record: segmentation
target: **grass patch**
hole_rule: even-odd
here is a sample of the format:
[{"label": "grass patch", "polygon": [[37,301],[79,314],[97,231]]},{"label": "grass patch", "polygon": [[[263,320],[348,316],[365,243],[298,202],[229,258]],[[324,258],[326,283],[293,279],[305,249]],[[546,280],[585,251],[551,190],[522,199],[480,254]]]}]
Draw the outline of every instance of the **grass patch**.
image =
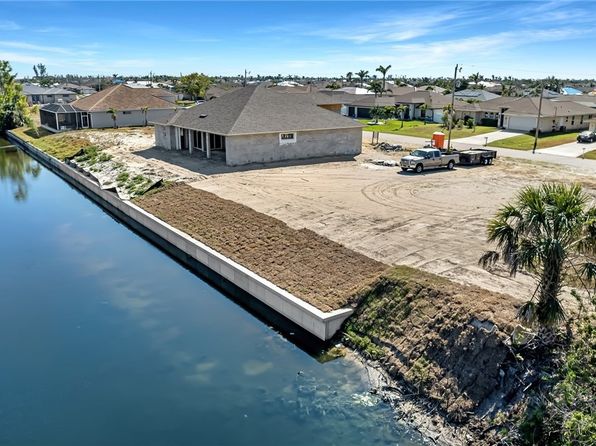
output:
[{"label": "grass patch", "polygon": [[595,160],[596,158],[596,149],[585,153],[583,156],[579,156],[582,158]]},{"label": "grass patch", "polygon": [[[534,142],[534,134],[522,134],[520,135],[491,142],[487,145],[494,147],[507,148],[518,150],[532,150]],[[568,132],[562,133],[559,132],[555,133],[544,134],[538,138],[537,148],[540,149],[547,148],[576,141],[577,132]]]},{"label": "grass patch", "polygon": [[90,141],[77,132],[54,134],[42,128],[35,130],[24,128],[19,128],[12,131],[15,135],[28,142],[44,152],[62,161],[71,158],[75,155],[82,149],[90,146]]},{"label": "grass patch", "polygon": [[103,153],[98,147],[94,146],[89,146],[84,148],[83,149],[83,153],[75,157],[75,161],[80,162],[85,162],[87,165],[92,166],[98,163],[106,162],[111,160],[112,156],[106,153]]},{"label": "grass patch", "polygon": [[[368,125],[362,129],[365,131],[378,131],[378,132],[431,139],[433,133],[439,131],[447,135],[448,131],[441,124],[429,123],[426,124],[421,121],[404,121],[403,128],[400,120],[389,120],[380,125]],[[458,129],[452,129],[452,139],[462,138],[491,132],[496,131],[496,127],[482,126],[477,126],[471,129],[466,128]],[[371,120],[365,119],[361,119],[358,121],[365,125]]]},{"label": "grass patch", "polygon": [[13,145],[9,142],[9,141],[1,137],[0,138],[0,148]]}]

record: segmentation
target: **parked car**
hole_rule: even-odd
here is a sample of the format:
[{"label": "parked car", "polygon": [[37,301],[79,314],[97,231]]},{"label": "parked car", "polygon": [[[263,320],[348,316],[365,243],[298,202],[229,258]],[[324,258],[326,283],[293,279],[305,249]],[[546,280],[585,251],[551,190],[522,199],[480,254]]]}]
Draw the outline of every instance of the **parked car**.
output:
[{"label": "parked car", "polygon": [[424,169],[432,169],[444,167],[448,168],[450,170],[454,168],[455,164],[459,162],[459,154],[444,154],[439,149],[429,148],[416,149],[409,155],[402,157],[400,161],[400,166],[402,171],[413,170],[417,173],[421,173]]},{"label": "parked car", "polygon": [[596,141],[596,131],[585,131],[580,133],[577,137],[577,141],[581,143],[591,143]]}]

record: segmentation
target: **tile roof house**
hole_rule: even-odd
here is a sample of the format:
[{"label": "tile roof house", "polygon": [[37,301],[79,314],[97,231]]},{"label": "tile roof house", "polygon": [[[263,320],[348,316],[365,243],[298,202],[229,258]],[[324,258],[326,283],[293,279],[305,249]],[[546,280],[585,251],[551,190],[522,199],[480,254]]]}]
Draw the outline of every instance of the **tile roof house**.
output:
[{"label": "tile roof house", "polygon": [[223,96],[188,109],[179,110],[169,119],[154,120],[156,145],[167,149],[186,150],[191,154],[198,152],[208,158],[215,157],[222,159],[229,165],[237,165],[328,156],[352,156],[360,153],[362,138],[361,124],[337,113],[318,106],[312,95],[296,93],[280,93],[264,86],[252,85],[237,89]]},{"label": "tile roof house", "polygon": [[[132,88],[124,84],[119,84],[77,100],[69,104],[70,108],[62,107],[45,106],[40,109],[41,125],[51,131],[59,131],[86,128],[106,128],[116,126],[137,126],[146,125],[149,121],[170,117],[177,109],[175,94],[158,88]],[[116,120],[114,121],[112,111],[115,111]]]},{"label": "tile roof house", "polygon": [[76,93],[72,91],[61,88],[55,87],[48,88],[30,84],[23,84],[23,93],[26,97],[27,101],[29,105],[39,104],[62,103],[67,103],[76,99]]}]

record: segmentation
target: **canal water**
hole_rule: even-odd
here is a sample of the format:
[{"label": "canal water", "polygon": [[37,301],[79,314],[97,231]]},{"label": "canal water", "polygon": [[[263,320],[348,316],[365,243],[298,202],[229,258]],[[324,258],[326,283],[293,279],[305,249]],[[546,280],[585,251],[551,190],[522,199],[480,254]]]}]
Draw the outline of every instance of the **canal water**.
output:
[{"label": "canal water", "polygon": [[0,445],[170,445],[421,445],[423,440],[394,423],[390,408],[368,394],[364,370],[345,358],[322,363],[127,228],[21,151],[0,150]]}]

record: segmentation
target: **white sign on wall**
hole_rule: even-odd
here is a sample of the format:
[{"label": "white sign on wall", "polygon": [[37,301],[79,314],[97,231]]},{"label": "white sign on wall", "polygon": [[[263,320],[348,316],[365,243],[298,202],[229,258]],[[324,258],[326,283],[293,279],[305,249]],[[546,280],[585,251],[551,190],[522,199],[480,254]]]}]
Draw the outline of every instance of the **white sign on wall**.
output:
[{"label": "white sign on wall", "polygon": [[279,136],[279,141],[280,145],[296,143],[296,133],[294,132],[292,133],[280,133]]}]

